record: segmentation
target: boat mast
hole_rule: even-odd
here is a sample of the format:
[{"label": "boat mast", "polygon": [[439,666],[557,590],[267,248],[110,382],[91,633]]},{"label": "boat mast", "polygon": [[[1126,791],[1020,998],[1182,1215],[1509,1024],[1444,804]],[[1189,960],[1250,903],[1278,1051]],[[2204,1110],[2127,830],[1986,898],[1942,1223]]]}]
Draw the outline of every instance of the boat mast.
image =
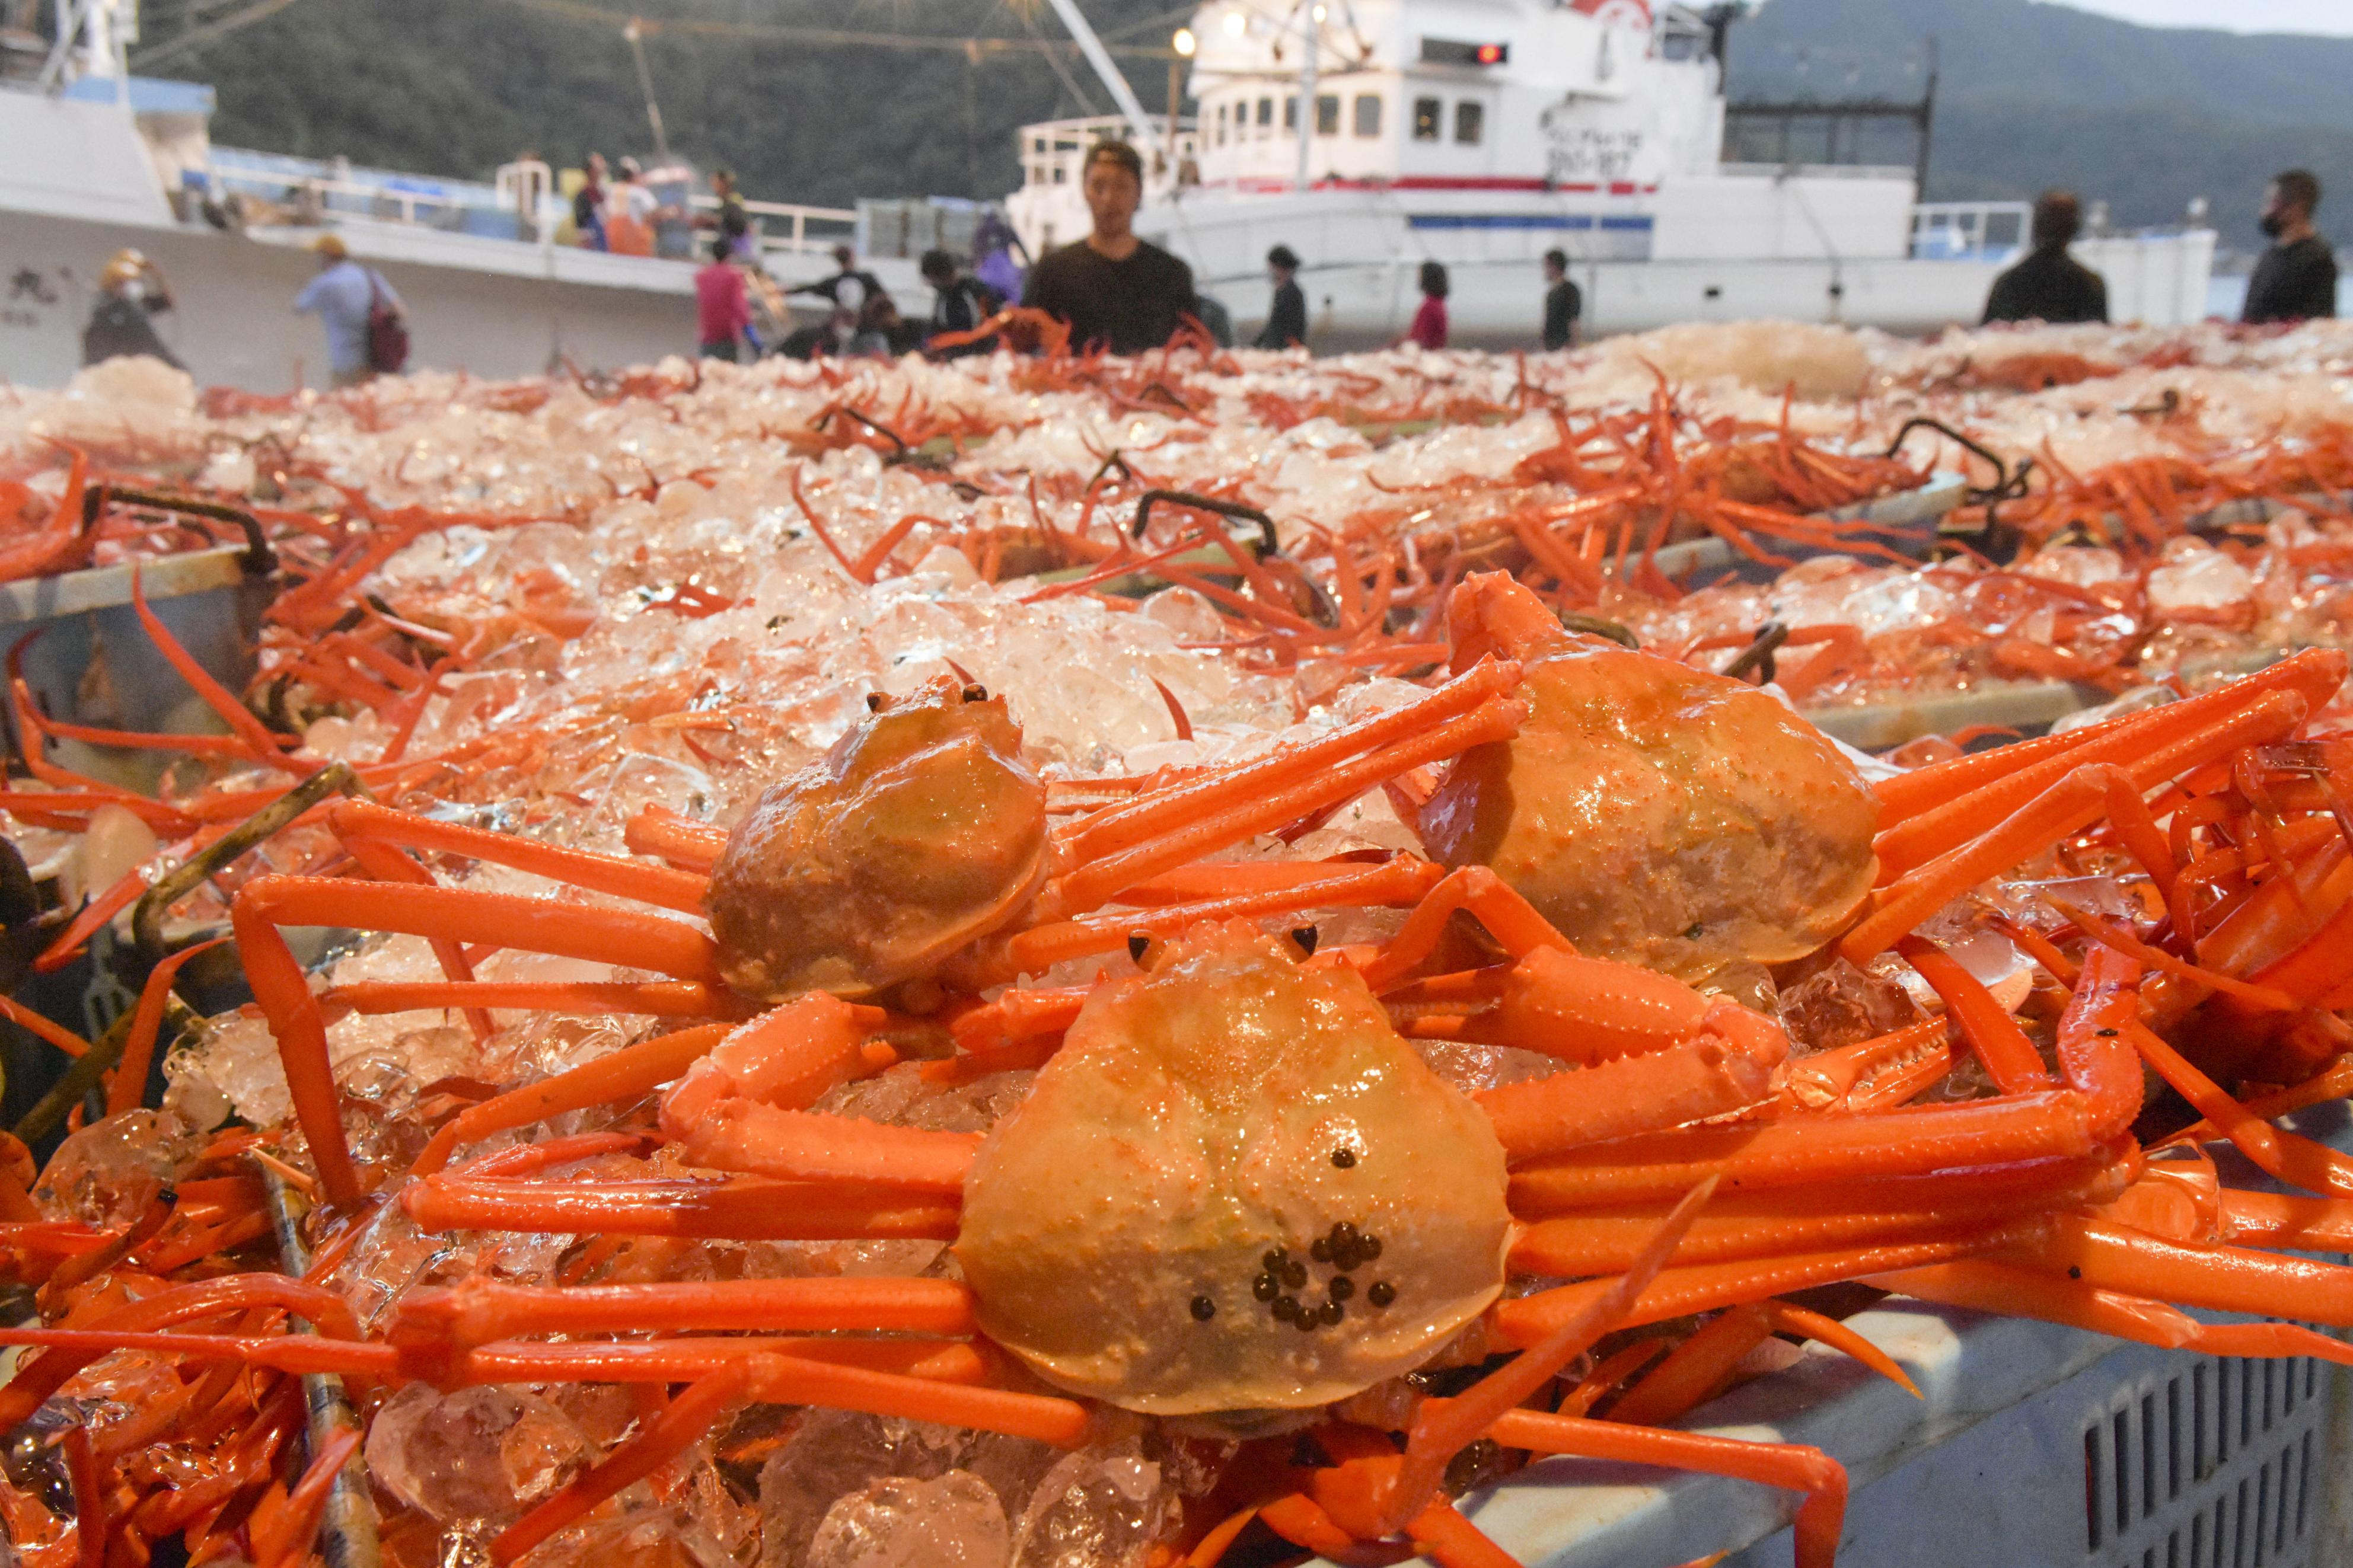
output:
[{"label": "boat mast", "polygon": [[1078,8],[1075,0],[1048,0],[1128,123],[1136,142],[1148,144],[1155,139],[1153,125],[1131,87]]},{"label": "boat mast", "polygon": [[1299,97],[1295,122],[1298,142],[1295,189],[1303,195],[1311,188],[1311,160],[1317,97],[1321,21],[1324,0],[1298,0],[1305,14]]}]

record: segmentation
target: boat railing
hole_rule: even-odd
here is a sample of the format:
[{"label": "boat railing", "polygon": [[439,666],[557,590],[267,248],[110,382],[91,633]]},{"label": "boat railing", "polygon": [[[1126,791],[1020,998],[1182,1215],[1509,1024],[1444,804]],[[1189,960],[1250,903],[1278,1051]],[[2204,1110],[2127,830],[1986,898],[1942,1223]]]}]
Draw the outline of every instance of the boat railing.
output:
[{"label": "boat railing", "polygon": [[[1098,116],[1034,123],[1023,126],[1017,136],[1025,186],[1077,185],[1082,183],[1085,157],[1097,142],[1106,140],[1132,141],[1132,132],[1126,120],[1118,116]],[[1190,116],[1175,120],[1172,135],[1166,117],[1154,117],[1159,133],[1150,146],[1137,148],[1146,162],[1146,186],[1166,183],[1187,163],[1198,163],[1200,144],[1198,125]]]},{"label": "boat railing", "polygon": [[[856,231],[860,215],[856,210],[792,204],[746,200],[742,203],[747,214],[758,221],[763,252],[800,253],[819,250],[850,240]],[[699,194],[691,198],[691,204],[697,211],[716,212],[721,205],[715,196]]]},{"label": "boat railing", "polygon": [[2027,202],[1925,202],[1914,207],[1909,253],[1914,259],[1962,260],[2006,260],[2024,248],[2029,234],[2032,209]]}]

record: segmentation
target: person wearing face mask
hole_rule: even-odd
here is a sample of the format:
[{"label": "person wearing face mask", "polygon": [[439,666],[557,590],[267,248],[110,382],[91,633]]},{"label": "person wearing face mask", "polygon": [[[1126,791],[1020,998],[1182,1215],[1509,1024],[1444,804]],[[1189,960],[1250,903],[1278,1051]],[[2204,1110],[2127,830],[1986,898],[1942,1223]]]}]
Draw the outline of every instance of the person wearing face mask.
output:
[{"label": "person wearing face mask", "polygon": [[1040,259],[1029,276],[1023,303],[1069,323],[1073,351],[1103,345],[1113,353],[1133,354],[1165,346],[1187,315],[1198,311],[1191,271],[1184,262],[1134,234],[1132,224],[1142,196],[1142,161],[1134,147],[1123,142],[1103,141],[1092,147],[1082,168],[1082,189],[1093,223],[1089,237],[1054,250]]},{"label": "person wearing face mask", "polygon": [[2335,316],[2338,267],[2328,243],[2314,228],[2312,219],[2322,194],[2318,179],[2307,170],[2293,169],[2276,175],[2268,188],[2260,225],[2274,242],[2258,261],[2250,279],[2242,321],[2249,324],[2294,321]]}]

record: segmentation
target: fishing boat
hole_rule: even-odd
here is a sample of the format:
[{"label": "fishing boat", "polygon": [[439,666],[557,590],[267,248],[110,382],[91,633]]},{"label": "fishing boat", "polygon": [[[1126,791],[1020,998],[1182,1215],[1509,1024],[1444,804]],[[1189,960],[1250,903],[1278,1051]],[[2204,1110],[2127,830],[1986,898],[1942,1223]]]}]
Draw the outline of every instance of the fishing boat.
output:
[{"label": "fishing boat", "polygon": [[[130,75],[125,64],[128,0],[60,0],[59,43],[14,35],[15,47],[0,47],[0,381],[32,386],[60,384],[77,370],[100,268],[116,250],[133,247],[158,263],[176,306],[158,318],[159,333],[200,383],[272,393],[328,383],[325,341],[316,320],[293,314],[290,302],[319,265],[307,247],[332,229],[358,261],[378,271],[408,308],[412,363],[496,377],[644,363],[695,346],[691,229],[681,220],[671,255],[615,255],[556,242],[568,206],[545,163],[519,158],[485,183],[446,179],[219,147],[210,142],[211,87]],[[830,247],[858,237],[856,210],[751,201],[768,269],[787,286],[831,272]],[[667,208],[682,218],[715,205],[682,168],[653,171]],[[928,300],[911,260],[868,263],[901,300]]]},{"label": "fishing boat", "polygon": [[[1587,332],[1625,332],[1684,321],[1765,318],[1834,321],[1916,333],[1978,319],[1994,276],[2022,253],[2030,210],[2020,202],[1920,202],[1934,99],[1932,63],[1918,104],[1726,104],[1724,70],[1732,11],[1622,0],[1298,0],[1287,8],[1243,0],[1208,0],[1176,42],[1190,58],[1191,120],[1151,116],[1108,79],[1122,115],[1035,124],[1021,131],[1022,183],[1007,209],[1032,254],[1088,232],[1079,174],[1089,146],[1106,134],[1133,140],[1147,153],[1146,203],[1136,231],[1184,258],[1245,333],[1264,320],[1270,291],[1263,258],[1279,242],[1299,254],[1314,346],[1325,351],[1395,341],[1417,309],[1419,266],[1433,259],[1450,269],[1451,341],[1459,346],[1532,346],[1542,317],[1544,253],[1561,249],[1582,295]],[[2074,254],[2106,278],[2113,317],[2170,325],[2206,315],[2215,234],[2191,226],[2175,231],[2085,237]],[[1729,126],[1767,120],[1780,126],[1779,155],[1794,125],[1837,129],[1855,115],[1916,121],[1919,158],[1910,168],[1843,162],[1736,162],[1725,156]]]}]

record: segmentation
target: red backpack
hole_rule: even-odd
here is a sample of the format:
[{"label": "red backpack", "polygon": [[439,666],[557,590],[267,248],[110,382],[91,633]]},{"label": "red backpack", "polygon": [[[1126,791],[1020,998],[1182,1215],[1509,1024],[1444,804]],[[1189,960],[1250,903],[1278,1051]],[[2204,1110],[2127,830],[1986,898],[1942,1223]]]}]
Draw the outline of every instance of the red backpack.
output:
[{"label": "red backpack", "polygon": [[397,374],[403,369],[409,351],[409,335],[402,314],[387,297],[381,277],[370,270],[371,299],[366,330],[369,369],[379,374]]}]

